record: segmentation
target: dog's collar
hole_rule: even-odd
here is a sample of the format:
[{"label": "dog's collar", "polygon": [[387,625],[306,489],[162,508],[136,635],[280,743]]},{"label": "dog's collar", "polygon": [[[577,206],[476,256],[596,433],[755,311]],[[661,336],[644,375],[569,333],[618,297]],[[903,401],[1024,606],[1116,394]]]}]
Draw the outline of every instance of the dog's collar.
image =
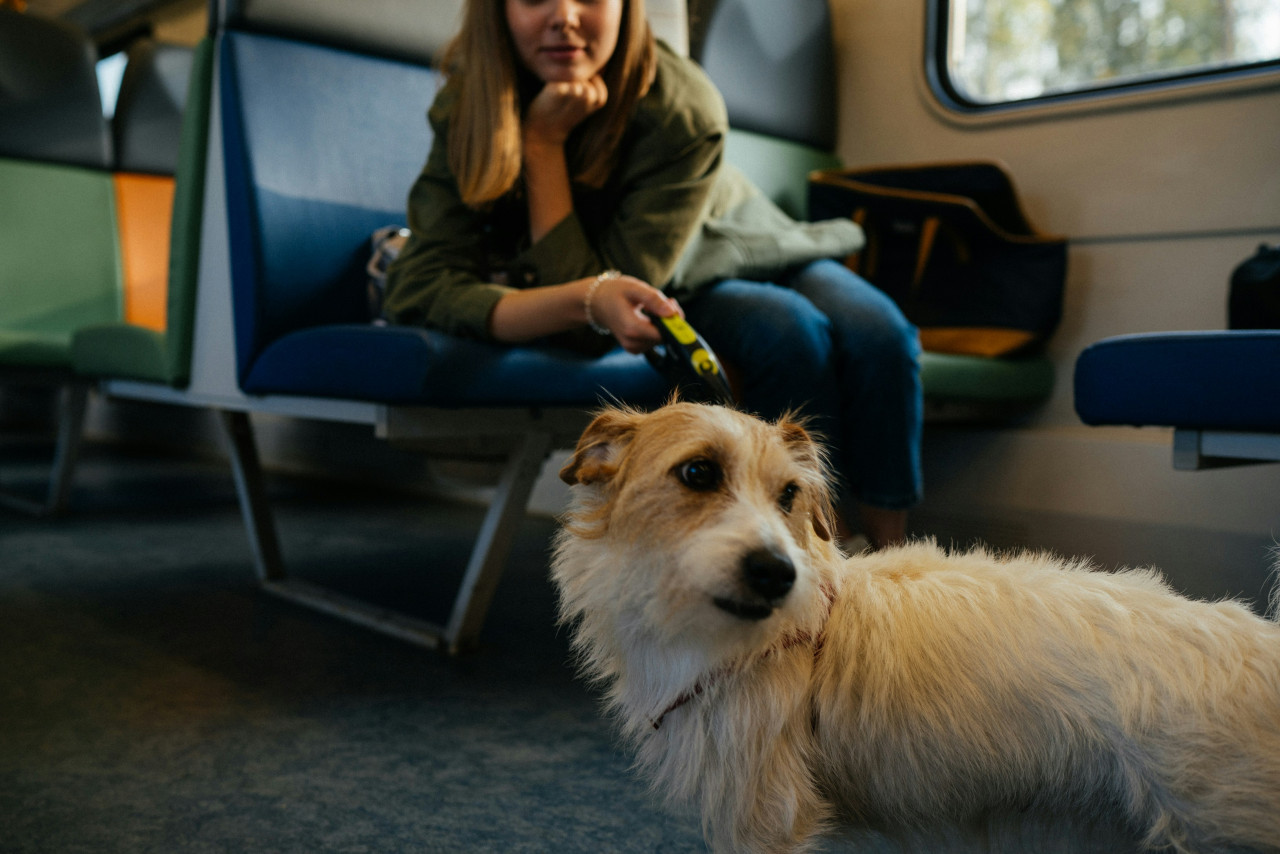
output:
[{"label": "dog's collar", "polygon": [[[703,685],[701,681],[694,685],[692,689],[681,694],[651,722],[654,731],[659,730],[666,716],[689,702],[704,691]],[[713,685],[729,668],[724,668],[710,675],[710,679]]]},{"label": "dog's collar", "polygon": [[[821,628],[816,633],[805,630],[794,631],[785,636],[777,643],[761,653],[757,660],[763,660],[778,652],[789,650],[802,645],[812,645],[815,663],[821,654],[823,646],[825,624],[830,615],[834,600],[834,592],[825,584],[820,588],[827,602]],[[713,671],[688,690],[682,693],[655,718],[650,721],[654,731],[659,730],[666,716],[690,702],[740,666],[735,664],[726,666]]]}]

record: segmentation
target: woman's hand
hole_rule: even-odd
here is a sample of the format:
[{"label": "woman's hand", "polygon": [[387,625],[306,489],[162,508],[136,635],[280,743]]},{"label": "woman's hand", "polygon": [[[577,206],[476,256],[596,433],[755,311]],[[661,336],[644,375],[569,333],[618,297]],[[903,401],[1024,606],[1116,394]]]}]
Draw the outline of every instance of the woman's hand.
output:
[{"label": "woman's hand", "polygon": [[[511,291],[498,300],[489,318],[489,329],[496,340],[508,343],[520,343],[581,327],[590,321],[609,330],[627,352],[642,353],[660,341],[659,333],[643,312],[647,310],[658,316],[684,315],[677,302],[638,278],[619,274],[616,278],[587,277],[562,284]],[[588,315],[588,294],[590,298],[590,311]]]},{"label": "woman's hand", "polygon": [[527,191],[531,241],[536,243],[572,212],[573,202],[564,144],[571,131],[584,119],[607,102],[607,87],[598,76],[585,81],[547,83],[531,103],[525,115],[522,135],[525,187]]},{"label": "woman's hand", "polygon": [[589,80],[565,82],[547,82],[529,105],[524,120],[523,130],[525,146],[562,146],[572,131],[586,118],[604,106],[608,98],[608,90],[602,78],[597,75]]},{"label": "woman's hand", "polygon": [[584,312],[595,324],[608,329],[627,352],[642,353],[661,341],[660,334],[644,312],[648,311],[660,317],[683,316],[683,311],[677,302],[643,281],[632,276],[620,275],[612,278],[588,280],[589,307],[584,296]]}]

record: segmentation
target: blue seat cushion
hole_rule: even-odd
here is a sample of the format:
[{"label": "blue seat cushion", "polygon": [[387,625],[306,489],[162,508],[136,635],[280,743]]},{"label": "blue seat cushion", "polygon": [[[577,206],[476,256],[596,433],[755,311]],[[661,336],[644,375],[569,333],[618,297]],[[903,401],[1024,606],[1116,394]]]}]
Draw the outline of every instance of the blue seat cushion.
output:
[{"label": "blue seat cushion", "polygon": [[1081,353],[1075,369],[1075,407],[1083,422],[1090,424],[1170,426],[1187,428],[1270,432],[1280,430],[1280,330],[1242,330],[1153,333],[1119,336],[1096,342]]},{"label": "blue seat cushion", "polygon": [[257,394],[274,393],[363,400],[392,404],[452,407],[540,405],[594,406],[611,397],[639,405],[659,405],[667,395],[667,383],[643,358],[617,349],[596,359],[565,350],[546,348],[501,347],[418,328],[377,326],[369,324],[331,324],[294,331],[272,342],[256,359],[242,385],[246,392]]}]

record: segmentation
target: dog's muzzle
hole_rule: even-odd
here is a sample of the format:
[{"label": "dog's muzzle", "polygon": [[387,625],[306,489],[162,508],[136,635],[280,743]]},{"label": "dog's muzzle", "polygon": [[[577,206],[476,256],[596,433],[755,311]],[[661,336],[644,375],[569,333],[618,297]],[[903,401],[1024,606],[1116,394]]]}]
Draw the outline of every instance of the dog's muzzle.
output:
[{"label": "dog's muzzle", "polygon": [[751,620],[760,620],[768,618],[793,587],[796,577],[794,564],[786,555],[772,549],[757,549],[746,554],[741,561],[741,580],[745,594],[743,598],[716,597],[713,601],[716,606],[735,617]]}]

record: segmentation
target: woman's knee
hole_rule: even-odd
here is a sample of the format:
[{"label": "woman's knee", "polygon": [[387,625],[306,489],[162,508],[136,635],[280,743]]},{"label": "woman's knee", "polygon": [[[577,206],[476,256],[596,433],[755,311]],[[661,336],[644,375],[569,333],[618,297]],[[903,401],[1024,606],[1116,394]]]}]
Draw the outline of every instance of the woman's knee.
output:
[{"label": "woman's knee", "polygon": [[731,281],[722,283],[687,308],[691,323],[706,335],[711,344],[719,351],[756,361],[782,361],[807,365],[824,365],[830,361],[833,350],[831,320],[807,299],[793,290],[770,284]]},{"label": "woman's knee", "polygon": [[843,347],[864,357],[898,358],[913,362],[918,359],[920,350],[918,330],[889,296],[838,262],[823,260],[808,265],[798,272],[792,280],[792,287],[810,301],[827,317]]}]

